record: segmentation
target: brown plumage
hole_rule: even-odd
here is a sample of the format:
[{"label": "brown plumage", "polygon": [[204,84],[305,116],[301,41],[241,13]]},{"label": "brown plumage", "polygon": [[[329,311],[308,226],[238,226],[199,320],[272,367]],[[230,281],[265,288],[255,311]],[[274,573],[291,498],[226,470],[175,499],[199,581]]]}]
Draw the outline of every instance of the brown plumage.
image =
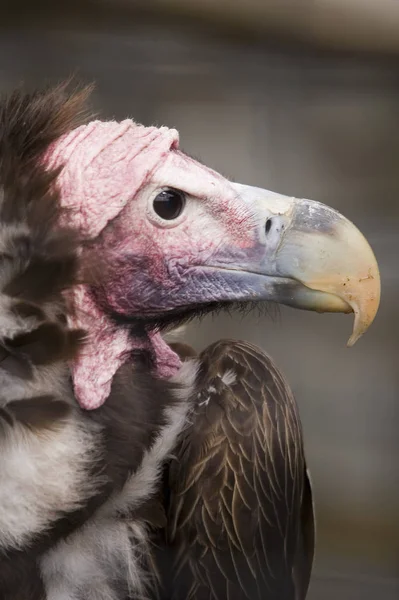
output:
[{"label": "brown plumage", "polygon": [[200,369],[195,392],[196,408],[191,427],[186,431],[168,471],[166,488],[169,493],[167,512],[168,518],[165,545],[158,553],[167,590],[164,598],[207,600],[303,600],[306,596],[313,561],[314,543],[314,527],[311,489],[306,467],[298,408],[286,381],[271,359],[252,344],[225,339],[212,345],[199,355]]}]

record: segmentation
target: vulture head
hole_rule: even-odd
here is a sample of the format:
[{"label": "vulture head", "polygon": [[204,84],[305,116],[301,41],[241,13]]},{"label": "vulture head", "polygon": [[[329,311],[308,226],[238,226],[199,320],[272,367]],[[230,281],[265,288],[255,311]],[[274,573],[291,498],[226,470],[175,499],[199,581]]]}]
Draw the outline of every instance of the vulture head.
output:
[{"label": "vulture head", "polygon": [[68,223],[79,229],[85,240],[81,251],[85,256],[81,285],[73,291],[74,316],[70,320],[90,333],[84,350],[72,368],[76,395],[83,408],[94,408],[102,404],[108,395],[113,375],[119,367],[137,352],[146,352],[158,374],[166,378],[180,368],[180,360],[159,335],[163,329],[192,316],[237,303],[272,301],[307,310],[355,313],[354,329],[348,344],[352,345],[369,327],[377,312],[380,295],[380,281],[377,263],[370,246],[357,228],[336,210],[315,201],[284,196],[267,190],[234,183],[186,154],[179,148],[179,134],[173,129],[142,126],[130,119],[119,122],[94,120],[67,131],[49,145],[44,160],[47,169],[61,169],[57,181],[63,206],[68,209]]}]

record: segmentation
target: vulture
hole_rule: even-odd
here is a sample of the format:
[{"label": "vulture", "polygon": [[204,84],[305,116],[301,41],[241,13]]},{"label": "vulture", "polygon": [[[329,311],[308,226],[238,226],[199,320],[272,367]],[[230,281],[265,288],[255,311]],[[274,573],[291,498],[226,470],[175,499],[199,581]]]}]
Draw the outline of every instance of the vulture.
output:
[{"label": "vulture", "polygon": [[315,201],[293,198],[230,181],[180,150],[178,131],[164,127],[146,127],[131,120],[99,121],[87,108],[91,88],[63,84],[30,93],[20,88],[0,100],[0,600],[304,600],[312,571],[315,534],[312,497],[298,409],[287,382],[271,358],[249,342],[225,339],[198,353],[172,334],[191,318],[225,309],[262,306],[268,301],[320,312],[355,313],[350,346],[368,329],[378,309],[380,293],[379,267],[367,241],[352,223],[336,211]]}]

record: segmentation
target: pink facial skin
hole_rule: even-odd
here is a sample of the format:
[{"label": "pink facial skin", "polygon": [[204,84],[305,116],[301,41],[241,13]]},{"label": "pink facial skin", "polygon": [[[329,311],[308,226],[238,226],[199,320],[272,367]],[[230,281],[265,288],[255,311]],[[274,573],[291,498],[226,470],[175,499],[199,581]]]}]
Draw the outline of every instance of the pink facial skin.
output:
[{"label": "pink facial skin", "polygon": [[[58,179],[63,205],[71,209],[72,224],[82,231],[89,244],[85,252],[93,252],[104,262],[104,270],[93,294],[91,288],[81,285],[72,293],[76,314],[70,325],[84,328],[88,333],[88,343],[79,360],[71,366],[76,397],[82,408],[93,409],[101,405],[108,397],[114,374],[121,365],[131,360],[132,352],[143,347],[152,350],[159,377],[170,377],[180,368],[179,359],[169,348],[158,333],[147,329],[147,337],[135,337],[126,326],[117,325],[108,315],[109,311],[127,318],[158,318],[169,312],[203,302],[219,301],[225,295],[239,298],[240,291],[207,271],[206,267],[244,264],[250,255],[257,252],[259,224],[250,208],[238,195],[232,184],[225,178],[179,151],[177,131],[164,128],[144,127],[127,120],[120,123],[95,121],[72,132],[60,140],[50,149],[47,159],[48,166],[65,165]],[[154,212],[153,200],[165,187],[185,191],[186,204],[181,216],[171,222],[163,220]]]},{"label": "pink facial skin", "polygon": [[[231,264],[238,259],[245,260],[256,242],[254,220],[250,210],[237,195],[230,182],[218,174],[180,152],[171,151],[138,192],[132,202],[128,203],[119,216],[110,227],[105,229],[98,242],[112,267],[108,286],[103,290],[108,305],[114,310],[125,315],[134,314],[151,317],[198,301],[199,290],[194,288],[198,281],[192,282],[189,275],[206,265]],[[180,217],[172,222],[164,221],[155,214],[152,202],[158,192],[167,187],[184,190],[187,199],[185,208]],[[210,279],[202,285],[207,285],[208,300],[212,300],[209,288],[212,283]]]}]

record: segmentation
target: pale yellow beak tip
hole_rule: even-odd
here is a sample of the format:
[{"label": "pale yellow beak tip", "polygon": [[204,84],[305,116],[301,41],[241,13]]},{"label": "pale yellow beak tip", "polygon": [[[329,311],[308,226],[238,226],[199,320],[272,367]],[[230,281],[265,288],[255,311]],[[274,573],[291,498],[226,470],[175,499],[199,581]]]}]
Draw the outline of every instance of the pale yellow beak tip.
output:
[{"label": "pale yellow beak tip", "polygon": [[373,289],[368,289],[365,296],[358,296],[357,301],[352,304],[355,315],[353,331],[347,343],[347,347],[352,347],[365,332],[367,331],[374,320],[379,308],[380,300],[380,279],[377,265],[376,264],[375,274],[370,283]]},{"label": "pale yellow beak tip", "polygon": [[346,345],[348,348],[353,347],[358,340],[363,334],[363,332],[361,333],[352,333]]}]

